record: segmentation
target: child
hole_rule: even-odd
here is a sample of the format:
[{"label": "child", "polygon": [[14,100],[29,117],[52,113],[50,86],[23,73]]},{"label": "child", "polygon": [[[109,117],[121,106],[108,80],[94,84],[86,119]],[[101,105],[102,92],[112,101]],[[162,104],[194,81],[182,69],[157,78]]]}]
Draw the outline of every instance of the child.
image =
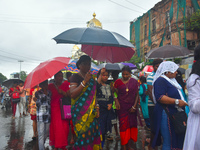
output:
[{"label": "child", "polygon": [[38,142],[39,148],[40,150],[44,150],[45,149],[44,144],[49,132],[50,114],[50,109],[51,93],[48,89],[48,80],[45,80],[45,81],[39,84],[39,85],[41,88],[41,90],[37,91],[35,94],[34,102],[35,101],[36,101],[37,111],[36,116],[37,114],[37,122],[38,138]]},{"label": "child", "polygon": [[105,136],[108,131],[112,132],[111,131],[112,124],[111,123],[111,119],[113,119],[113,111],[111,111],[112,107],[113,99],[111,88],[109,84],[106,84],[109,75],[107,70],[104,68],[103,68],[98,72],[99,76],[97,82],[97,95],[96,93],[97,102],[99,105],[100,116],[99,117],[100,125],[103,139],[102,143],[102,147],[103,147],[105,140]]}]

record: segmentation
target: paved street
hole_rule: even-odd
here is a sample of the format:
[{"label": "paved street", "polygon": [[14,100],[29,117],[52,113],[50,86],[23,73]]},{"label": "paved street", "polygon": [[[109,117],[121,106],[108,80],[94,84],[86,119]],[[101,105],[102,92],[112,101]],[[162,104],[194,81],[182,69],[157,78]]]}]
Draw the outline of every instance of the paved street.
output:
[{"label": "paved street", "polygon": [[[0,141],[0,150],[38,150],[37,143],[37,142],[32,140],[33,131],[32,130],[32,122],[29,115],[21,118],[19,118],[18,108],[16,114],[16,119],[11,119],[12,113],[11,109],[7,110],[7,111],[4,109],[0,109],[0,134],[1,132]],[[145,149],[145,141],[147,133],[144,129],[144,127],[139,127],[138,130],[139,128],[138,142],[135,144],[131,144],[134,149],[141,150]],[[120,141],[116,141],[115,139],[112,141],[106,141],[105,145],[104,150],[120,150],[121,146],[120,145]],[[47,140],[45,145],[51,150],[52,149],[49,145]],[[68,148],[71,149],[71,147]]]}]

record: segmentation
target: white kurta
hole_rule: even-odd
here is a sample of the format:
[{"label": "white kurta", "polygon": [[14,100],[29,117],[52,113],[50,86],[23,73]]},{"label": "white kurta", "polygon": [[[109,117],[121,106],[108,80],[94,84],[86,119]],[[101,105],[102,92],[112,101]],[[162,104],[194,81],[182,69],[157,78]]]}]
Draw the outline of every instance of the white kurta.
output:
[{"label": "white kurta", "polygon": [[[193,74],[188,78],[187,82],[188,98],[188,102],[190,110],[189,115],[188,113],[187,127],[184,144],[183,150],[200,150],[200,80],[200,76],[196,75],[197,74]],[[195,79],[199,78],[198,80]],[[196,85],[195,83],[196,81]]]}]

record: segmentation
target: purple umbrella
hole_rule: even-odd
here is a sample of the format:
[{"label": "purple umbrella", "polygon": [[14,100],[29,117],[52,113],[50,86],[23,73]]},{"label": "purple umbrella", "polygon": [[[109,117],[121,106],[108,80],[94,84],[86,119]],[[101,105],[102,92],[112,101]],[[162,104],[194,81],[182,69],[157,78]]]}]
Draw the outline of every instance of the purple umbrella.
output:
[{"label": "purple umbrella", "polygon": [[134,64],[130,63],[120,63],[122,64],[130,67],[130,69],[136,69],[137,68]]}]

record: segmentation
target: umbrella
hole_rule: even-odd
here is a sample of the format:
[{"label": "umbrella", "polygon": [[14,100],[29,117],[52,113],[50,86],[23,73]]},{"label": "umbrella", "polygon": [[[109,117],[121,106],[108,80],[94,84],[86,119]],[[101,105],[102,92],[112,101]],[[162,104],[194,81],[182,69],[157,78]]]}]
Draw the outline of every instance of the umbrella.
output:
[{"label": "umbrella", "polygon": [[110,63],[103,63],[101,64],[97,67],[102,68],[106,68],[108,70],[117,70],[121,71],[124,65],[120,63],[112,63],[114,64]]},{"label": "umbrella", "polygon": [[132,69],[136,69],[137,68],[134,64],[130,63],[120,63],[126,66],[129,66],[131,70]]},{"label": "umbrella", "polygon": [[[76,61],[77,63],[78,59],[71,59],[69,62],[69,63],[64,69],[74,73],[77,72],[79,72],[79,70],[76,65]],[[91,69],[90,69],[92,74],[97,74],[99,70],[99,66],[98,68],[92,61],[91,65]]]},{"label": "umbrella", "polygon": [[152,65],[146,65],[143,69],[142,71],[145,72],[152,72],[154,69]]},{"label": "umbrella", "polygon": [[85,45],[82,45],[81,50],[85,53],[92,57],[95,60],[97,60],[105,62],[109,62],[113,63],[126,61],[131,59],[131,58],[135,52],[133,48],[129,47],[125,47],[103,46]]},{"label": "umbrella", "polygon": [[39,64],[33,71],[29,73],[25,81],[25,83],[24,87],[27,88],[31,88],[48,79],[49,78],[50,78],[63,68],[68,65],[70,58],[64,57],[55,57]]},{"label": "umbrella", "polygon": [[14,82],[18,82],[19,83],[23,82],[24,84],[24,81],[20,79],[16,78],[12,79],[9,79],[2,82],[2,85],[8,88],[11,88],[13,86]]},{"label": "umbrella", "polygon": [[[132,57],[135,51],[133,50],[134,46],[125,38],[119,34],[114,32],[111,32],[107,30],[96,28],[73,28],[68,30],[67,30],[57,36],[53,38],[57,43],[64,43],[79,44],[83,44],[82,47],[82,51],[89,55],[90,56],[94,59],[102,61],[113,62],[118,62],[128,60]],[[101,51],[103,52],[98,52]]]},{"label": "umbrella", "polygon": [[178,58],[182,58],[187,56],[190,55],[190,51],[187,48],[179,46],[171,45],[164,45],[166,46],[159,47],[151,50],[147,53],[145,57],[149,59],[154,59],[159,58],[164,59],[168,58],[169,59]]}]

